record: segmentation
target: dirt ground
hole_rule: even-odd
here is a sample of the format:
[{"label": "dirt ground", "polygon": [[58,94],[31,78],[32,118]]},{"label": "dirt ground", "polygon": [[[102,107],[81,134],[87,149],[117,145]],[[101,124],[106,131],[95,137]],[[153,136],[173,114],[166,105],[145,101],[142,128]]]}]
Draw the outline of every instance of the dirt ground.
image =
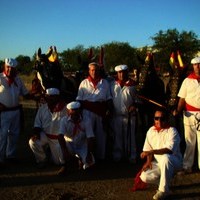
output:
[{"label": "dirt ground", "polygon": [[[133,181],[136,174],[141,167],[142,163],[139,159],[135,166],[125,162],[119,163],[107,162],[100,164],[88,171],[80,171],[60,177],[56,174],[59,167],[50,164],[47,168],[40,170],[36,167],[34,158],[28,146],[28,140],[32,125],[35,112],[35,108],[28,108],[25,113],[25,126],[20,137],[18,148],[18,162],[14,164],[8,164],[7,168],[3,170],[0,170],[0,200],[131,200],[151,200],[156,190],[156,186],[151,185],[144,191],[131,192],[130,189],[133,185]],[[200,200],[200,174],[198,171],[190,175],[176,176],[173,181],[171,189],[172,193],[168,199],[175,200],[187,200],[191,199],[196,200]]]}]

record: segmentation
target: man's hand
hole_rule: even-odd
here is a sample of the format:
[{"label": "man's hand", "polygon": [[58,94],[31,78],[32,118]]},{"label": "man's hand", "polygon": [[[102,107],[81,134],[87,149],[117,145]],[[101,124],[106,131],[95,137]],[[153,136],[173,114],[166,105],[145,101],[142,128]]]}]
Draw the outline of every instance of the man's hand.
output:
[{"label": "man's hand", "polygon": [[143,151],[140,155],[140,156],[142,159],[148,156],[153,155],[153,150],[151,151]]}]

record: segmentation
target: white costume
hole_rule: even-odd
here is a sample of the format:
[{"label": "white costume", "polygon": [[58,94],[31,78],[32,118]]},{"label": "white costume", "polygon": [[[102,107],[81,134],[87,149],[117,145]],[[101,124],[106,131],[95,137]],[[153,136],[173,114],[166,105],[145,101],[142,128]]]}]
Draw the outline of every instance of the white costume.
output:
[{"label": "white costume", "polygon": [[[94,86],[92,82],[87,78],[80,83],[80,84],[77,97],[76,100],[79,101],[83,101],[88,105],[83,105],[82,104],[83,108],[89,107],[88,108],[83,110],[83,118],[90,118],[91,120],[92,126],[96,140],[96,157],[101,160],[105,159],[106,141],[106,135],[105,131],[103,127],[102,119],[103,119],[102,113],[104,114],[106,103],[107,100],[111,99],[110,91],[110,87],[107,81],[108,80],[102,79],[100,80],[94,88]],[[93,111],[90,110],[91,107]]]},{"label": "white costume", "polygon": [[19,136],[20,128],[20,111],[19,98],[20,96],[24,96],[28,94],[28,91],[22,81],[18,76],[14,78],[13,82],[9,84],[9,83],[8,79],[4,73],[3,71],[1,74],[0,72],[0,103],[6,106],[4,110],[0,112],[0,162],[4,162],[5,157],[8,158],[15,158],[16,154],[16,149],[17,141]]},{"label": "white costume", "polygon": [[63,164],[64,162],[62,153],[60,145],[58,141],[58,137],[61,118],[65,116],[66,114],[66,109],[65,105],[60,111],[57,111],[52,113],[49,108],[47,104],[44,104],[40,107],[39,108],[35,118],[34,127],[38,127],[42,129],[42,131],[40,134],[40,139],[35,140],[34,142],[31,138],[29,141],[30,148],[31,148],[35,156],[37,164],[38,163],[47,161],[46,160],[45,146],[49,145],[53,161],[56,164]]},{"label": "white costume", "polygon": [[180,138],[178,133],[176,129],[173,127],[166,128],[159,131],[156,130],[155,126],[152,126],[148,131],[146,137],[143,149],[143,151],[149,151],[158,149],[167,148],[172,151],[172,154],[164,154],[160,155],[154,154],[155,159],[152,163],[152,169],[148,169],[147,171],[143,171],[140,176],[141,180],[146,183],[151,183],[158,184],[159,186],[158,190],[162,192],[169,192],[169,188],[170,182],[173,176],[176,171],[181,169],[182,167],[182,156],[180,152]]},{"label": "white costume", "polygon": [[186,147],[184,155],[183,163],[183,167],[185,170],[190,169],[191,169],[194,163],[194,157],[195,153],[196,143],[197,141],[198,155],[198,166],[200,170],[200,84],[197,79],[193,78],[192,74],[185,78],[184,80],[179,91],[178,96],[185,99],[186,104],[185,109],[184,113],[183,111],[184,132]]},{"label": "white costume", "polygon": [[94,136],[90,120],[86,119],[85,120],[81,119],[80,118],[80,122],[76,124],[72,121],[70,116],[66,116],[61,119],[59,134],[65,135],[64,136],[66,143],[67,148],[69,152],[75,155],[77,154],[81,159],[81,160],[85,166],[86,162],[87,164],[86,159],[88,152],[88,146],[87,139],[90,138],[94,137]]},{"label": "white costume", "polygon": [[128,112],[129,107],[134,105],[137,101],[136,93],[135,88],[132,82],[134,82],[132,80],[128,80],[124,86],[122,88],[120,85],[117,81],[113,81],[111,84],[111,94],[113,98],[114,110],[113,118],[112,118],[111,122],[111,126],[114,133],[114,137],[113,158],[116,162],[117,161],[121,160],[123,156],[124,156],[129,159],[131,160],[129,161],[136,159],[136,150],[135,133],[136,119],[136,115],[135,111],[131,113]]}]

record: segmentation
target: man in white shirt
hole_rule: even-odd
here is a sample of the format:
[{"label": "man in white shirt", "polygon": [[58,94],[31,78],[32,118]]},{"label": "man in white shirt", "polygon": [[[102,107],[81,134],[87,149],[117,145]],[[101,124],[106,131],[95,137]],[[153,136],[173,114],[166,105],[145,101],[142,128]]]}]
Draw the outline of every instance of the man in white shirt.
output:
[{"label": "man in white shirt", "polygon": [[64,162],[60,146],[58,141],[58,137],[61,118],[65,116],[66,114],[66,107],[65,109],[66,104],[60,97],[60,91],[56,88],[50,88],[46,90],[46,93],[45,98],[47,103],[40,106],[38,110],[35,118],[34,125],[33,134],[29,141],[29,145],[34,154],[38,168],[44,168],[48,160],[46,149],[46,147],[50,148],[50,152],[52,161],[57,165],[60,165],[64,163]]},{"label": "man in white shirt", "polygon": [[59,143],[60,143],[63,154],[64,159],[65,161],[65,165],[59,170],[58,174],[69,173],[74,170],[75,166],[72,165],[75,163],[72,163],[75,159],[76,156],[80,161],[81,165],[79,166],[84,169],[85,169],[93,165],[95,161],[94,160],[93,154],[94,144],[94,135],[90,119],[83,119],[81,115],[80,104],[80,103],[76,101],[70,102],[72,103],[67,104],[67,107],[68,115],[62,118],[60,125],[59,136]]},{"label": "man in white shirt", "polygon": [[17,141],[19,136],[20,130],[20,111],[22,107],[19,103],[19,97],[22,96],[26,98],[30,98],[29,93],[21,79],[17,75],[17,70],[16,68],[18,64],[16,60],[12,58],[6,58],[4,66],[3,71],[0,75],[0,166],[5,166],[5,159],[12,161],[16,161],[16,157]]}]

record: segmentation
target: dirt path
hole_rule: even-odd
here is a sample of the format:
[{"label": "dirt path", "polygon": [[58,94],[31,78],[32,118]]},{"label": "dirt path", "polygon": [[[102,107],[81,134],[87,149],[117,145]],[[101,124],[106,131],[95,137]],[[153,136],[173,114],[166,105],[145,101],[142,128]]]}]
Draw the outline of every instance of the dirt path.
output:
[{"label": "dirt path", "polygon": [[[97,166],[89,171],[78,171],[77,173],[71,174],[61,177],[56,174],[58,167],[50,164],[46,169],[40,170],[36,168],[33,155],[29,148],[28,143],[29,134],[33,123],[33,117],[35,113],[34,107],[25,111],[25,119],[26,125],[23,132],[20,136],[18,153],[19,157],[19,163],[11,164],[5,169],[0,171],[0,200],[151,200],[154,193],[155,193],[156,187],[151,185],[148,189],[144,191],[130,192],[129,190],[133,185],[133,180],[141,165],[141,161],[135,165],[131,165],[128,163],[117,163],[107,162]],[[174,177],[172,188],[171,187],[172,193],[169,198],[171,200],[200,200],[200,174],[199,172],[188,175]]]}]

